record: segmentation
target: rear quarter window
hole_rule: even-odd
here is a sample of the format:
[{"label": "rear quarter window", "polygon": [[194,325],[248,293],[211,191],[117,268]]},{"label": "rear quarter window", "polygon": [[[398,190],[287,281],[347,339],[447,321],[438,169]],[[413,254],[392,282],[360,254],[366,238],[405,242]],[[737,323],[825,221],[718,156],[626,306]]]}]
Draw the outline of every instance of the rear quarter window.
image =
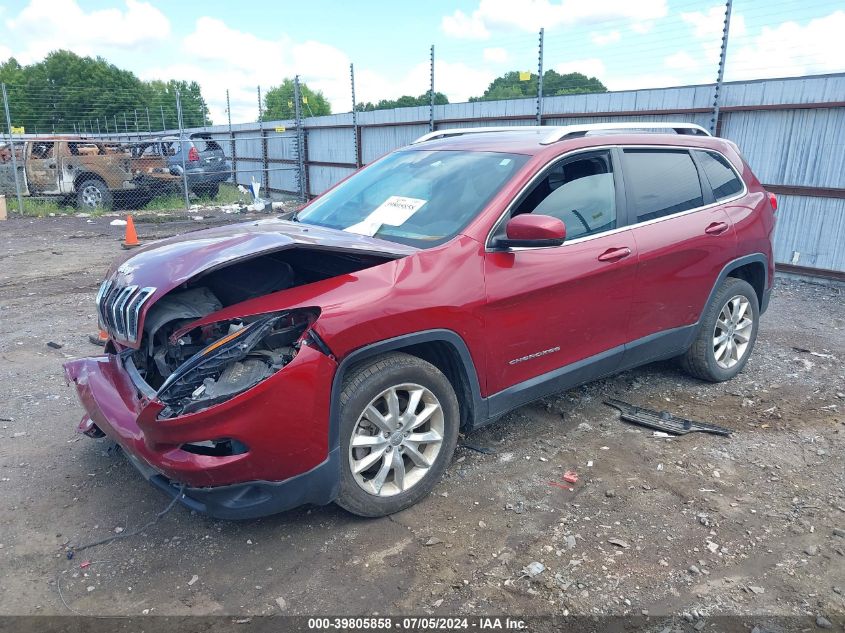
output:
[{"label": "rear quarter window", "polygon": [[624,178],[627,198],[630,209],[636,217],[636,222],[643,222],[703,206],[703,196],[697,168],[687,150],[626,149],[623,153]]},{"label": "rear quarter window", "polygon": [[695,151],[696,157],[711,187],[716,201],[721,201],[739,194],[743,189],[743,184],[733,168],[725,158],[718,153],[705,151]]}]

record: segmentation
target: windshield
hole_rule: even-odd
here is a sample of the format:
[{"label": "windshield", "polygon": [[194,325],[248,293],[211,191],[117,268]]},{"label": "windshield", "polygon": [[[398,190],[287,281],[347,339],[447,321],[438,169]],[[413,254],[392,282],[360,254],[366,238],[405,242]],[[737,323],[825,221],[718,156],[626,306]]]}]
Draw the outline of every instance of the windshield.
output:
[{"label": "windshield", "polygon": [[296,219],[302,222],[390,240],[425,248],[441,244],[454,236],[468,224],[529,158],[523,155],[486,152],[456,151],[401,151],[390,155],[351,177],[301,211]]}]

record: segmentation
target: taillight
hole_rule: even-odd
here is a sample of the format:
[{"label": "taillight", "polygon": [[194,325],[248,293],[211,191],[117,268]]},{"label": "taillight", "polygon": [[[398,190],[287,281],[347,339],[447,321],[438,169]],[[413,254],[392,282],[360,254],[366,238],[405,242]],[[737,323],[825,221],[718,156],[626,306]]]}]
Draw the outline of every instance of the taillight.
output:
[{"label": "taillight", "polygon": [[195,147],[191,147],[188,154],[188,160],[191,162],[195,162],[200,160],[199,152],[198,151]]},{"label": "taillight", "polygon": [[772,208],[772,210],[776,212],[778,208],[778,204],[776,195],[770,192],[767,192],[770,204]]}]

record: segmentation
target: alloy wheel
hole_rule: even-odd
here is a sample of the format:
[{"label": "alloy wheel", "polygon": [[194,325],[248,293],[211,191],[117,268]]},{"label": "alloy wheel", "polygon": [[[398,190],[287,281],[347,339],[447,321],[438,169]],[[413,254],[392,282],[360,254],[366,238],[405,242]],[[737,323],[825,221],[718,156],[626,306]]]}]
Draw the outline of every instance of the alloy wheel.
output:
[{"label": "alloy wheel", "polygon": [[409,490],[424,478],[435,461],[441,449],[444,432],[444,413],[440,403],[432,391],[417,384],[406,383],[390,387],[379,394],[368,404],[360,415],[353,429],[348,456],[352,474],[357,484],[369,494],[381,497],[393,496]]},{"label": "alloy wheel", "polygon": [[718,366],[724,369],[730,369],[742,359],[748,347],[754,325],[753,316],[749,300],[744,295],[736,295],[727,301],[722,308],[717,318],[713,336],[713,352]]}]

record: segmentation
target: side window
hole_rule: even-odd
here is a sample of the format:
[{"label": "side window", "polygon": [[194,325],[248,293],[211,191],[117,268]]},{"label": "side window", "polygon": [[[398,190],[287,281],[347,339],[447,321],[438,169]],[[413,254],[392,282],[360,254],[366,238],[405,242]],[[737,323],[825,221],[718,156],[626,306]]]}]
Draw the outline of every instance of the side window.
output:
[{"label": "side window", "polygon": [[697,169],[689,153],[684,150],[625,149],[623,153],[625,180],[629,210],[636,218],[636,223],[658,218],[698,207],[703,205],[703,196]]},{"label": "side window", "polygon": [[540,182],[536,184],[514,210],[513,215],[532,213],[552,216],[561,219],[566,226],[568,240],[595,234],[617,228],[616,200],[612,164],[609,152],[602,151],[579,155],[555,165]]},{"label": "side window", "polygon": [[30,158],[37,160],[46,160],[54,157],[55,142],[48,142],[39,141],[31,143]]},{"label": "side window", "polygon": [[701,167],[711,187],[716,201],[720,201],[734,196],[742,191],[743,185],[733,168],[724,157],[717,153],[704,151],[696,151],[695,153]]}]

